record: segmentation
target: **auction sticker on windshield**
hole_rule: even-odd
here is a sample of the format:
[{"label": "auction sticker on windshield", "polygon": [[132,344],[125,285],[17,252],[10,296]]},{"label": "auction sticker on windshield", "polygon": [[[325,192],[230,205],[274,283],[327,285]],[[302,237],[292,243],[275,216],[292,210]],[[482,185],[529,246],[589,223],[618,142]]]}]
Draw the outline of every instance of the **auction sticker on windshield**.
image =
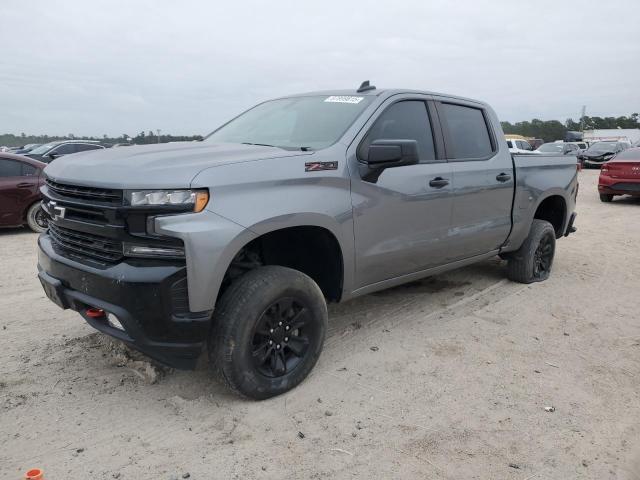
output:
[{"label": "auction sticker on windshield", "polygon": [[347,103],[356,104],[363,100],[364,97],[352,96],[330,96],[324,100],[324,102],[337,103]]}]

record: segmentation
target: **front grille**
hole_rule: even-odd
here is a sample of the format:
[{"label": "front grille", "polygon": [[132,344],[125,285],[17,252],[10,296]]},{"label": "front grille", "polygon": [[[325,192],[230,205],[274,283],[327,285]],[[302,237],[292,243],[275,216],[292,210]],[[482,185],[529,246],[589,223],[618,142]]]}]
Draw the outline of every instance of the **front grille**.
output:
[{"label": "front grille", "polygon": [[69,198],[103,202],[114,204],[122,204],[123,196],[121,190],[99,188],[62,184],[46,179],[46,185],[52,192],[60,196]]},{"label": "front grille", "polygon": [[49,234],[54,245],[64,250],[68,251],[103,262],[111,263],[115,263],[123,259],[122,242],[105,237],[67,229],[54,224],[53,222],[49,222]]}]

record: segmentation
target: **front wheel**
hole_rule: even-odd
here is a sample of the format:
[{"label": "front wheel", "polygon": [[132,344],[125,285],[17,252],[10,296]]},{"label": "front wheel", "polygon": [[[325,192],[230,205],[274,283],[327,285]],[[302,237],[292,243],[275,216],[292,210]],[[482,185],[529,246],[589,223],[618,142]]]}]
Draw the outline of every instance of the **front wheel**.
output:
[{"label": "front wheel", "polygon": [[26,218],[29,228],[33,231],[37,233],[42,233],[47,229],[48,225],[47,220],[47,216],[42,208],[40,200],[31,205],[27,212]]},{"label": "front wheel", "polygon": [[614,196],[613,194],[601,194],[603,193],[599,194],[600,200],[603,202],[608,203],[612,201]]},{"label": "front wheel", "polygon": [[528,236],[518,251],[515,252],[509,256],[507,268],[507,275],[509,279],[521,283],[532,283],[546,280],[550,274],[555,252],[555,231],[553,227],[549,222],[538,219],[534,219]]},{"label": "front wheel", "polygon": [[327,308],[322,292],[316,283],[304,273],[289,268],[277,266],[263,266],[250,271],[236,280],[221,297],[214,312],[212,330],[209,342],[209,359],[218,376],[234,391],[254,399],[266,399],[283,393],[293,388],[305,379],[317,362],[323,346],[328,321]]}]

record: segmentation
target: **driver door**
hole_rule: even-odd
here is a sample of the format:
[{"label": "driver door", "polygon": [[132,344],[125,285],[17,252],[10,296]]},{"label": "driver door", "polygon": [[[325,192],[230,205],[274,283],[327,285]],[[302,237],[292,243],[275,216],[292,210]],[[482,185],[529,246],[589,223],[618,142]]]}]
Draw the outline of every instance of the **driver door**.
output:
[{"label": "driver door", "polygon": [[[444,158],[442,138],[435,111],[426,96],[400,95],[390,98],[368,122],[348,150],[350,161],[352,181],[352,195],[356,264],[356,289],[365,286],[423,270],[442,264],[447,245],[446,239],[450,225],[452,209],[451,167]],[[374,140],[416,140],[418,144],[419,164],[386,168],[372,178],[366,174],[368,167],[360,161],[366,157],[368,147]]]}]

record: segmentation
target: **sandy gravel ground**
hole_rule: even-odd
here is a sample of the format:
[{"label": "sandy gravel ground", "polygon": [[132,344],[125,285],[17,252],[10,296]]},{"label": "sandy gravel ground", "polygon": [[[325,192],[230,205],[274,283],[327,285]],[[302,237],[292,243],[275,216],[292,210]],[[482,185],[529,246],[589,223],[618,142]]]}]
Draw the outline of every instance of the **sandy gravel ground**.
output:
[{"label": "sandy gravel ground", "polygon": [[23,230],[0,230],[0,479],[18,479],[28,467],[44,467],[47,480],[88,478],[109,479],[222,479],[319,478],[540,479],[640,479],[640,465],[633,476],[634,461],[640,457],[640,199],[620,199],[611,204],[600,204],[595,187],[597,171],[582,172],[577,235],[559,241],[553,276],[548,282],[527,286],[504,280],[504,264],[497,259],[330,308],[330,333],[322,358],[309,379],[289,394],[264,402],[250,402],[229,394],[211,379],[205,366],[194,372],[167,371],[96,333],[73,312],[63,312],[45,298],[36,278],[36,235]]}]

